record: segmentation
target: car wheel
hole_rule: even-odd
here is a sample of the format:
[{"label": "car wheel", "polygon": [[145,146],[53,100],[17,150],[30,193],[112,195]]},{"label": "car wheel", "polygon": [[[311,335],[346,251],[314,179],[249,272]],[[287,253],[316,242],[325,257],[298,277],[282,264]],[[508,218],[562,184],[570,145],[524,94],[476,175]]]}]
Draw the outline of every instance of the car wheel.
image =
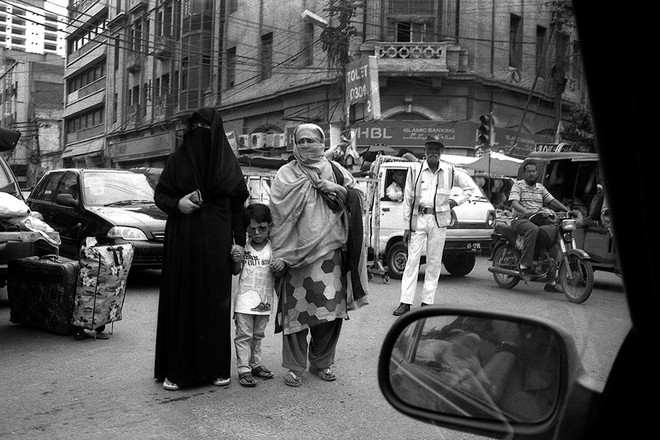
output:
[{"label": "car wheel", "polygon": [[391,278],[397,279],[401,279],[406,265],[407,259],[407,248],[405,244],[401,241],[396,243],[388,250],[387,255],[387,267],[388,273]]},{"label": "car wheel", "polygon": [[475,265],[476,261],[475,255],[470,253],[465,253],[461,254],[446,255],[443,259],[443,263],[446,269],[451,275],[459,277],[465,276],[471,272]]}]

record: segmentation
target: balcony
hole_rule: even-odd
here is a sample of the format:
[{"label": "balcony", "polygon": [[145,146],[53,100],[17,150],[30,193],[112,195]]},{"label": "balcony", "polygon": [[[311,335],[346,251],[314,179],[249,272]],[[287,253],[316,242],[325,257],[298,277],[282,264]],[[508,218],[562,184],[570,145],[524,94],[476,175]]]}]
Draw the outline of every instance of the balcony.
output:
[{"label": "balcony", "polygon": [[146,9],[148,2],[147,0],[128,0],[127,3],[127,9],[129,13],[133,13],[137,12],[141,9],[144,8]]},{"label": "balcony", "polygon": [[129,51],[127,55],[126,69],[131,73],[135,73],[140,71],[142,67],[142,63],[143,55],[136,51]]},{"label": "balcony", "polygon": [[173,52],[174,42],[172,36],[160,35],[162,36],[156,36],[155,41],[155,45],[154,52],[156,57],[162,59],[170,59]]},{"label": "balcony", "polygon": [[412,43],[390,42],[380,42],[375,44],[375,54],[378,59],[379,72],[395,76],[408,76],[415,75],[438,76],[443,77],[454,71],[462,71],[466,69],[467,59],[461,60],[461,55],[465,55],[465,51],[461,50],[454,42],[426,42]]}]

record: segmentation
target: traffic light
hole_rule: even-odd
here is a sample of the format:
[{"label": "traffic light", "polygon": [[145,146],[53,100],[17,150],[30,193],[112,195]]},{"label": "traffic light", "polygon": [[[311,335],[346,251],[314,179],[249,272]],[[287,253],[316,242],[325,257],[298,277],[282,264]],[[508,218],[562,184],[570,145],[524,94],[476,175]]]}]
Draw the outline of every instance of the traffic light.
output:
[{"label": "traffic light", "polygon": [[480,121],[481,123],[478,129],[478,139],[479,143],[483,146],[493,146],[495,141],[494,136],[494,120],[493,115],[489,114],[487,115],[480,115]]}]

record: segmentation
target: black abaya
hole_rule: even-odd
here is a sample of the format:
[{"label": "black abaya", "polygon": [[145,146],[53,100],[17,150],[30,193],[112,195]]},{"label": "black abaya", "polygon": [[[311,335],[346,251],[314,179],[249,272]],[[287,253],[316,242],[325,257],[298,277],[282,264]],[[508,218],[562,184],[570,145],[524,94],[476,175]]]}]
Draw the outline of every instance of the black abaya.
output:
[{"label": "black abaya", "polygon": [[[226,138],[220,117],[214,109],[206,108],[192,115],[190,120],[201,117],[211,123],[211,128],[192,128],[184,135],[183,144],[170,156],[155,191],[155,202],[168,216],[165,234],[165,255],[159,301],[155,363],[155,378],[162,380],[166,378],[179,385],[230,377],[231,355],[231,266],[230,249],[233,242],[244,247],[246,238],[242,215],[243,205],[249,194],[236,158]],[[203,202],[202,207],[187,216],[178,210],[178,200],[196,189],[200,190]]]}]

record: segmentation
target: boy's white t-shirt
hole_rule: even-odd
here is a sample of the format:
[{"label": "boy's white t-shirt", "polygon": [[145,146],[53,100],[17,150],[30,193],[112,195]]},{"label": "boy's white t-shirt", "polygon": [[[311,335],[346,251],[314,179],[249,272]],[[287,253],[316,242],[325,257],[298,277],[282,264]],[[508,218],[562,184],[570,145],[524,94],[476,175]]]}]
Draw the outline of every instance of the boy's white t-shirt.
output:
[{"label": "boy's white t-shirt", "polygon": [[[234,312],[239,313],[258,315],[270,315],[275,306],[274,301],[274,276],[269,266],[272,258],[272,250],[270,240],[267,240],[266,244],[262,249],[258,251],[253,248],[250,242],[246,243],[243,267],[239,276],[236,298],[234,306]],[[259,308],[260,303],[269,305],[268,309]]]}]

